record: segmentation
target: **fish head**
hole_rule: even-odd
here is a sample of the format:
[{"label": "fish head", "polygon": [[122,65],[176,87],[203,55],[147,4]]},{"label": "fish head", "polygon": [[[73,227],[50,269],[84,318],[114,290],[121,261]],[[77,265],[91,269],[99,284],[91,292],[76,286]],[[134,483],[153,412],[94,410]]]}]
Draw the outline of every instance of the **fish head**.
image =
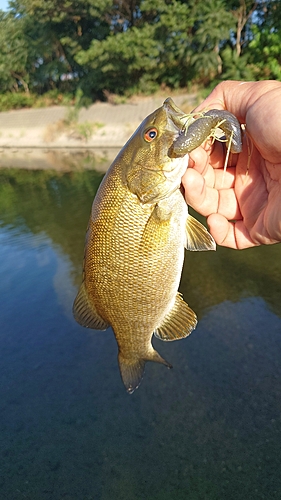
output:
[{"label": "fish head", "polygon": [[166,197],[180,186],[181,178],[185,171],[187,166],[187,155],[175,157],[171,153],[173,143],[178,137],[183,127],[182,119],[185,115],[175,104],[171,98],[167,98],[164,102],[162,106],[146,117],[129,140],[122,150],[120,156],[123,162],[124,168],[124,180],[132,193],[136,194],[142,203],[154,203]]}]

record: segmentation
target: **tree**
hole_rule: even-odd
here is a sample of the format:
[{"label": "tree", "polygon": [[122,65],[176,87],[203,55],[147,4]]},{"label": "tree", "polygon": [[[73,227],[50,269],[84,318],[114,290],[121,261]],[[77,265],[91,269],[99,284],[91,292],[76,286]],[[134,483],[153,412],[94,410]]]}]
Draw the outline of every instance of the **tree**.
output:
[{"label": "tree", "polygon": [[10,1],[11,13],[15,19],[21,19],[26,22],[25,27],[34,49],[33,84],[39,94],[51,89],[56,88],[64,90],[70,90],[74,92],[79,80],[83,75],[83,69],[75,60],[76,52],[87,49],[93,39],[102,39],[109,33],[110,27],[106,18],[108,6],[112,4],[110,0],[78,0],[74,1],[68,0],[46,0],[42,2],[38,0],[14,0]]},{"label": "tree", "polygon": [[194,47],[192,59],[196,72],[199,78],[207,83],[222,73],[222,60],[220,55],[220,51],[222,47],[229,38],[230,31],[235,25],[232,13],[227,11],[224,0],[207,0],[200,4],[196,18],[197,19],[194,28],[194,38],[193,45]]},{"label": "tree", "polygon": [[9,12],[0,14],[0,82],[2,91],[43,94],[47,92],[76,94],[78,88],[93,99],[102,98],[106,92],[129,95],[135,92],[151,93],[162,84],[173,88],[185,87],[190,83],[207,85],[222,78],[280,78],[280,46],[281,20],[280,16],[281,0],[171,0],[92,0],[11,0]]},{"label": "tree", "polygon": [[243,44],[247,42],[249,36],[247,32],[247,24],[256,10],[260,3],[265,3],[258,0],[255,1],[251,0],[239,0],[233,2],[232,12],[236,20],[235,45],[236,53],[239,58],[242,52],[242,48]]},{"label": "tree", "polygon": [[271,1],[265,2],[262,10],[261,10],[258,23],[252,27],[252,32],[253,36],[248,47],[248,51],[252,65],[254,66],[255,76],[260,79],[268,78],[281,80],[281,23],[280,14],[281,4],[280,0],[275,0]]},{"label": "tree", "polygon": [[27,37],[24,32],[22,19],[14,18],[11,14],[0,11],[0,44],[1,48],[0,55],[0,82],[2,91],[12,90],[17,91],[22,88],[27,93],[29,93],[29,75],[28,71],[29,51],[29,42]]},{"label": "tree", "polygon": [[164,0],[160,0],[155,9],[155,3],[150,0],[146,0],[138,7],[133,24],[128,23],[123,25],[123,30],[116,33],[114,26],[108,37],[103,40],[93,40],[88,50],[81,50],[76,57],[77,62],[87,70],[90,77],[86,84],[90,84],[91,77],[92,87],[96,91],[101,92],[105,89],[112,92],[121,93],[139,90],[148,92],[162,83],[173,86],[178,86],[186,83],[191,73],[190,57],[191,29],[193,21],[190,6],[175,0],[169,3]]}]

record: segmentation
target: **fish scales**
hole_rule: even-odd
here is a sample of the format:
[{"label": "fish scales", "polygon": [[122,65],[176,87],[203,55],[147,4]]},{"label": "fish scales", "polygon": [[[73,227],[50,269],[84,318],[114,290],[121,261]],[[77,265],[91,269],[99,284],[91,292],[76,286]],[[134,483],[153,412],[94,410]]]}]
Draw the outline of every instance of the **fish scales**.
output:
[{"label": "fish scales", "polygon": [[[118,359],[121,376],[127,390],[130,394],[138,387],[142,379],[146,361],[154,361],[172,367],[152,346],[152,334],[162,340],[171,341],[188,336],[197,324],[196,316],[178,292],[184,257],[184,246],[190,250],[215,250],[215,242],[204,226],[188,214],[188,209],[181,191],[181,178],[187,166],[181,133],[187,116],[168,98],[161,107],[144,120],[113,162],[102,182],[94,200],[86,238],[82,284],[75,300],[73,310],[75,318],[82,326],[102,330],[112,326],[118,345]],[[177,152],[177,140],[181,151]],[[184,136],[188,137],[188,129]]]},{"label": "fish scales", "polygon": [[[126,349],[122,345],[122,333],[119,341],[119,332],[126,328],[128,337],[132,337],[130,344],[134,343],[137,350],[145,355],[148,347],[144,341],[145,328],[147,332],[146,336],[150,340],[152,331],[157,327],[169,309],[176,293],[179,279],[181,273],[184,247],[185,218],[181,216],[175,223],[179,226],[176,238],[171,231],[169,224],[159,225],[157,232],[150,232],[144,245],[143,238],[147,224],[154,208],[151,204],[142,206],[137,197],[128,191],[121,181],[120,165],[104,184],[97,201],[98,209],[94,211],[87,238],[89,242],[86,252],[86,270],[90,268],[92,272],[86,272],[85,284],[101,315],[113,328],[122,352]],[[115,184],[114,198],[107,193],[112,193],[111,188],[112,176]],[[175,283],[171,290],[164,287],[167,280]],[[187,208],[181,197],[183,213]],[[100,225],[100,214],[102,214],[102,229]],[[180,244],[181,251],[177,250]]]}]

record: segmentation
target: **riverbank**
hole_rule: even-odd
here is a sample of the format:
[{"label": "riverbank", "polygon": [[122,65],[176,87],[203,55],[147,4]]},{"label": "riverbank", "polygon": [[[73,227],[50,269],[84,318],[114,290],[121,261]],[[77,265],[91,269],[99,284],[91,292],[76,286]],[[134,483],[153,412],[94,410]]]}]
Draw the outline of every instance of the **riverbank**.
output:
[{"label": "riverbank", "polygon": [[[98,168],[106,169],[119,151],[143,119],[161,105],[165,96],[136,99],[124,104],[96,103],[88,108],[82,108],[73,120],[73,112],[70,108],[57,106],[48,108],[16,110],[0,113],[0,167],[35,168],[55,168],[61,170],[69,170],[82,163],[84,168],[92,168],[93,162],[97,164]],[[197,94],[185,94],[173,96],[175,102],[183,111],[190,112],[197,103]]]}]

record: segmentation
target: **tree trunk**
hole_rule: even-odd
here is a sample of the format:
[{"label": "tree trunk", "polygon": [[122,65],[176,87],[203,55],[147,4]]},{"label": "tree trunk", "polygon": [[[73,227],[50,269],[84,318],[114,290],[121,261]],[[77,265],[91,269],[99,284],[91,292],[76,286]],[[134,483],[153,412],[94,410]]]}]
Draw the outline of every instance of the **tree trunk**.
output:
[{"label": "tree trunk", "polygon": [[237,19],[236,42],[236,52],[238,56],[240,56],[242,51],[242,43],[243,45],[242,34],[243,30],[247,22],[257,7],[258,3],[257,1],[253,2],[249,7],[249,11],[247,13],[247,5],[246,0],[240,0],[240,7],[236,10],[232,12]]},{"label": "tree trunk", "polygon": [[12,71],[11,74],[11,75],[21,83],[24,89],[26,94],[28,94],[30,93],[28,85],[25,81],[21,76],[21,75],[18,74]]}]

